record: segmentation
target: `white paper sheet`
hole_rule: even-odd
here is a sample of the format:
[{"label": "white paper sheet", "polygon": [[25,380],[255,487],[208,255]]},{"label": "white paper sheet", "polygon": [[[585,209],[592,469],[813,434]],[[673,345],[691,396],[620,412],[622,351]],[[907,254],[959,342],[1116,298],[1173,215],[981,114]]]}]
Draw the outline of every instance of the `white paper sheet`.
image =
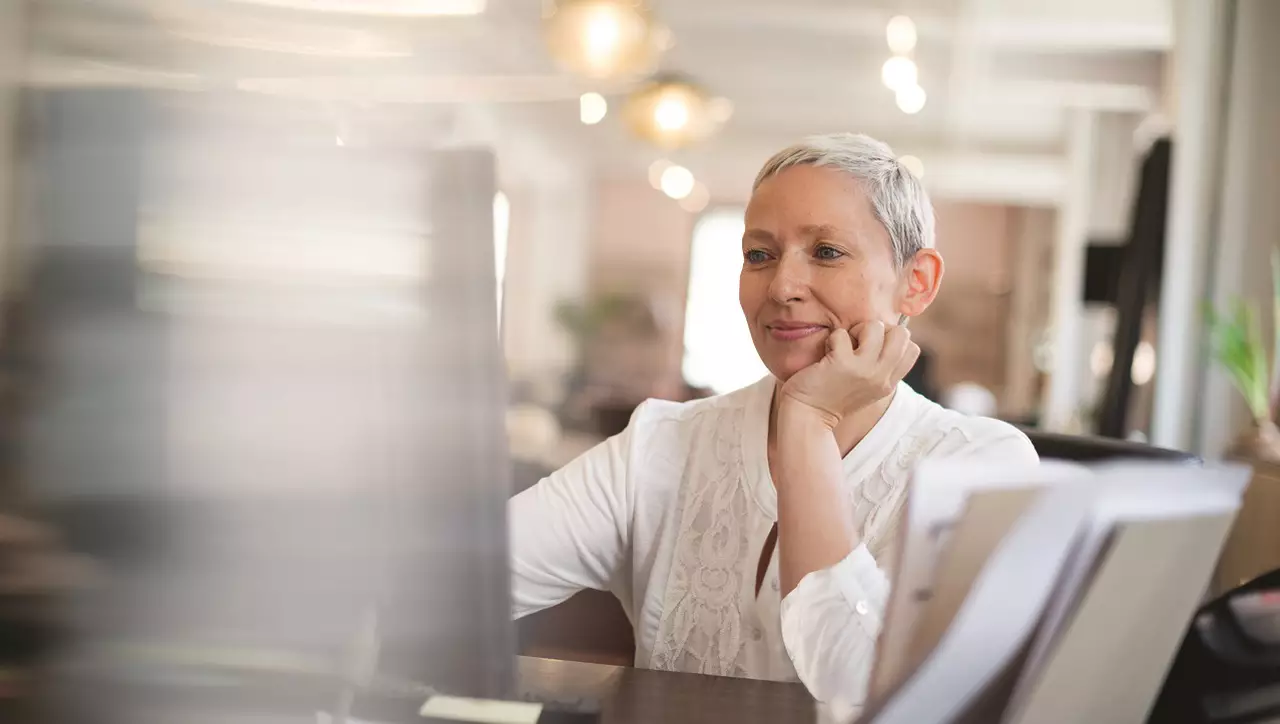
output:
[{"label": "white paper sheet", "polygon": [[954,721],[963,714],[975,699],[1010,666],[1032,635],[1057,582],[1063,565],[1074,548],[1079,532],[1089,515],[1090,493],[1082,486],[1064,485],[1046,491],[1014,527],[980,573],[969,594],[941,641],[925,662],[864,721],[879,724],[917,724]]},{"label": "white paper sheet", "polygon": [[966,500],[977,491],[1047,486],[1079,481],[1092,475],[1088,468],[1072,463],[1049,461],[1033,466],[1012,466],[980,462],[938,461],[925,460],[914,473],[908,501],[906,525],[902,526],[901,555],[896,567],[869,692],[871,702],[875,703],[904,679],[905,654],[932,587],[939,558],[945,549],[948,535],[964,510]]},{"label": "white paper sheet", "polygon": [[[1241,466],[1195,467],[1162,463],[1126,463],[1088,467],[1047,462],[1038,467],[1017,469],[998,465],[938,460],[921,465],[914,478],[898,564],[872,680],[870,704],[860,722],[887,724],[950,721],[970,711],[976,697],[998,682],[1003,687],[996,718],[1019,722],[1028,690],[1051,657],[1091,583],[1114,530],[1126,523],[1219,519],[1227,522],[1237,509],[1251,471]],[[1029,488],[1042,489],[988,556],[936,646],[917,667],[907,653],[927,613],[934,618],[948,606],[932,610],[939,563],[955,553],[947,542],[963,518],[965,530],[973,530],[971,516],[997,509],[967,506],[974,496]],[[1182,556],[1175,547],[1199,544],[1195,528],[1185,533],[1169,532],[1170,555]],[[1207,575],[1216,549],[1205,554],[1197,572]],[[1206,541],[1196,551],[1222,543],[1206,532]],[[1161,575],[1174,575],[1172,564],[1163,566]],[[1115,627],[1114,615],[1106,614],[1106,626]],[[1086,681],[1081,678],[1070,685],[1073,691]],[[962,536],[971,543],[982,537]],[[960,545],[970,551],[982,546]],[[1125,547],[1133,556],[1140,549]]]},{"label": "white paper sheet", "polygon": [[1093,488],[1091,510],[1076,551],[1068,565],[1039,630],[1010,703],[1010,720],[1016,720],[1024,704],[1028,684],[1038,677],[1071,613],[1076,609],[1112,533],[1118,524],[1131,521],[1167,520],[1232,512],[1239,507],[1243,491],[1249,480],[1250,469],[1243,466],[1198,467],[1152,463],[1119,463],[1096,467],[1095,477],[1085,484]]}]

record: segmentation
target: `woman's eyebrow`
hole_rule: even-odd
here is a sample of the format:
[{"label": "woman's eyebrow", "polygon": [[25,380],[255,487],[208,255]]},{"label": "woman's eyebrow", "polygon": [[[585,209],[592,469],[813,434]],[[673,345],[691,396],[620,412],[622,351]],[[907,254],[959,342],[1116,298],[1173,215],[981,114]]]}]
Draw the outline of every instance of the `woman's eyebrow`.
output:
[{"label": "woman's eyebrow", "polygon": [[743,237],[745,241],[754,241],[771,244],[775,243],[776,239],[774,235],[770,232],[762,229],[754,228],[745,231]]},{"label": "woman's eyebrow", "polygon": [[816,238],[825,238],[840,237],[844,235],[834,226],[827,224],[820,224],[818,225],[806,225],[801,228],[801,233],[806,236]]}]

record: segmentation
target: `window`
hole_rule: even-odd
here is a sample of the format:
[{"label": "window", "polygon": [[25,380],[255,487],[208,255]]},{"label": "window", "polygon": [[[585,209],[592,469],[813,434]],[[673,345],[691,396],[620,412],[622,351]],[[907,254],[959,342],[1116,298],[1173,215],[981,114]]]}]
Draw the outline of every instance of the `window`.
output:
[{"label": "window", "polygon": [[768,373],[756,352],[738,301],[738,288],[742,257],[741,240],[744,229],[742,208],[724,208],[703,214],[694,229],[691,252],[689,283],[685,316],[683,375],[690,385],[709,388],[717,393],[730,392],[755,382]]}]

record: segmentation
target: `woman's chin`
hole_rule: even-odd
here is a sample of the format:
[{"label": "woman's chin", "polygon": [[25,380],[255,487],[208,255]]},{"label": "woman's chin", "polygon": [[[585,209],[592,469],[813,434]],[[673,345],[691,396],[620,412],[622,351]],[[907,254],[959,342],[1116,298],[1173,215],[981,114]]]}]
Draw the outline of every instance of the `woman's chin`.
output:
[{"label": "woman's chin", "polygon": [[781,383],[785,383],[790,377],[820,360],[822,356],[804,355],[789,355],[785,358],[765,360],[766,366],[774,377]]}]

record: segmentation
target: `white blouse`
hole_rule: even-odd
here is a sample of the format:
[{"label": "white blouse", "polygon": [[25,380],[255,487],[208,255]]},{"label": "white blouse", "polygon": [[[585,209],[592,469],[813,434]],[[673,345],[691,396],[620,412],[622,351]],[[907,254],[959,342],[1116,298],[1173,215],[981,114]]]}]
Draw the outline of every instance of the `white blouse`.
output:
[{"label": "white blouse", "polygon": [[1023,433],[1000,421],[965,416],[942,408],[901,383],[885,415],[843,461],[845,491],[864,543],[831,568],[811,573],[780,602],[776,549],[757,598],[755,587],[761,550],[777,515],[777,499],[767,460],[767,428],[775,379],[770,377],[734,393],[687,403],[648,400],[635,411],[627,428],[513,499],[509,506],[514,609],[516,618],[555,605],[585,587],[615,593],[634,628],[637,667],[762,679],[802,681],[817,700],[859,706],[864,697],[896,555],[897,532],[912,468],[923,457],[988,456],[1016,464],[1036,460],[1036,453]]}]

